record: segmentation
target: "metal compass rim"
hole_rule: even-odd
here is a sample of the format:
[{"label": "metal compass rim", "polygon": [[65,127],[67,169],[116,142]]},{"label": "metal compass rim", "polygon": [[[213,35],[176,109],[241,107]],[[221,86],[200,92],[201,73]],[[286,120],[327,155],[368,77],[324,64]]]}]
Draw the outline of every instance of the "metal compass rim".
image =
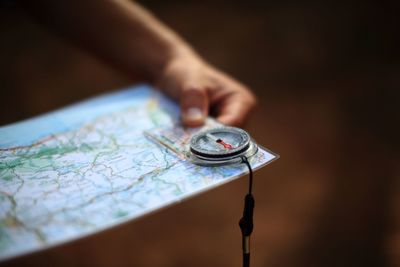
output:
[{"label": "metal compass rim", "polygon": [[[225,126],[227,127],[219,127],[203,131],[193,136],[190,142],[190,148],[187,152],[187,158],[193,163],[197,165],[208,166],[217,166],[233,164],[242,162],[243,157],[250,158],[255,155],[258,151],[258,146],[250,136],[247,132],[239,128]],[[243,139],[245,140],[241,146],[236,149],[232,154],[231,150],[230,153],[208,153],[209,151],[203,154],[196,150],[194,154],[193,143],[201,137],[202,137],[209,132],[214,133],[212,132],[228,131],[234,131],[237,133],[243,134],[247,137]]]},{"label": "metal compass rim", "polygon": [[[245,131],[239,128],[227,126],[219,127],[206,130],[196,134],[191,138],[190,145],[190,151],[194,154],[201,157],[206,158],[225,158],[240,154],[248,149],[251,139],[249,134]],[[209,133],[213,134],[222,132],[236,134],[240,136],[244,142],[238,147],[232,149],[228,151],[209,151],[211,150],[201,148],[198,143],[199,140]]]}]

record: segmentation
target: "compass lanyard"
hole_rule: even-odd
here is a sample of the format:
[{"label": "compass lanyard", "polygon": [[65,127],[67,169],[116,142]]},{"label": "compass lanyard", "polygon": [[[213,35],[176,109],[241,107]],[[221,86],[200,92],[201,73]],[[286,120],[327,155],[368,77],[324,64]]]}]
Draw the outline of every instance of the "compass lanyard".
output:
[{"label": "compass lanyard", "polygon": [[[244,163],[248,167],[249,173],[249,190],[245,198],[243,217],[240,219],[239,224],[242,234],[243,267],[249,267],[250,263],[250,236],[253,230],[253,219],[254,199],[252,193],[253,173],[252,168],[247,158],[249,158],[257,153],[258,149],[257,145],[252,141],[248,133],[241,129],[233,127],[218,127],[220,128],[209,129],[192,136],[190,143],[189,159],[195,164],[207,166],[214,166],[240,163]],[[219,144],[216,147],[215,143]]]},{"label": "compass lanyard", "polygon": [[244,208],[243,215],[239,222],[239,224],[242,234],[242,240],[243,262],[243,267],[250,267],[250,236],[253,230],[253,213],[255,202],[252,192],[253,176],[253,172],[250,164],[246,156],[241,157],[243,163],[248,167],[249,173],[249,185],[248,192],[245,197],[244,202]]}]

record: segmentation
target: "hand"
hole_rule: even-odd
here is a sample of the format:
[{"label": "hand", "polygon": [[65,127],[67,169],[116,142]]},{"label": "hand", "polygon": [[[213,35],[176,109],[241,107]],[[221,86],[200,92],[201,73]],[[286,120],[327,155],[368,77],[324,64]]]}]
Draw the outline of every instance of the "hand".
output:
[{"label": "hand", "polygon": [[[128,73],[139,73],[152,81],[161,89],[181,103],[183,124],[192,127],[201,126],[209,113],[217,118],[223,124],[238,126],[243,124],[250,111],[255,106],[255,99],[249,89],[225,74],[217,70],[202,60],[190,47],[187,43],[138,4],[132,1],[62,1],[40,0],[33,3],[29,1],[22,1],[25,7],[42,21],[54,29],[73,39],[76,43],[96,54]],[[86,12],[90,10],[90,17]]]},{"label": "hand", "polygon": [[205,118],[210,114],[216,117],[218,121],[224,124],[234,126],[241,126],[245,121],[249,113],[256,104],[255,98],[251,92],[247,87],[225,74],[217,70],[200,59],[197,55],[191,54],[187,54],[175,57],[169,61],[156,79],[156,85],[162,90],[172,97],[180,102],[183,124],[190,127],[194,127],[201,126],[204,122]]}]

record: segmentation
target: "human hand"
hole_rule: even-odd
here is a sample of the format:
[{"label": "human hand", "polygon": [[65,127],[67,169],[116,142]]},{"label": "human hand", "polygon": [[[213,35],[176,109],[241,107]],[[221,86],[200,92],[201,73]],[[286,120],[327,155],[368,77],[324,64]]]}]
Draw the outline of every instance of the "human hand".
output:
[{"label": "human hand", "polygon": [[[190,47],[184,40],[137,3],[132,1],[59,1],[43,0],[39,1],[22,1],[25,8],[47,25],[75,41],[79,45],[98,55],[128,73],[139,73],[156,84],[161,89],[181,103],[183,124],[193,127],[202,125],[209,113],[217,118],[221,123],[238,126],[243,124],[250,111],[255,106],[255,98],[248,88],[227,75],[217,70],[202,60]],[[89,9],[91,16],[86,16]]]},{"label": "human hand", "polygon": [[190,127],[194,127],[201,126],[204,122],[205,118],[210,114],[216,117],[218,121],[224,124],[234,126],[242,126],[256,102],[255,97],[247,87],[225,74],[217,70],[202,60],[196,54],[186,54],[175,57],[167,63],[156,79],[156,85],[173,98],[180,102],[183,124]]}]

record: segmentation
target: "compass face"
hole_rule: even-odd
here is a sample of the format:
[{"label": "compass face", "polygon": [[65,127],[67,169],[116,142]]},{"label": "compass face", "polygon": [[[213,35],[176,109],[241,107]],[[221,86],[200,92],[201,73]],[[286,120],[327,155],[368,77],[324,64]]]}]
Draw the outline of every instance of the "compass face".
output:
[{"label": "compass face", "polygon": [[201,158],[206,159],[231,158],[235,156],[240,155],[244,152],[248,150],[251,142],[250,137],[247,132],[238,128],[232,127],[222,127],[204,131],[192,137],[190,145],[190,149],[192,153]]}]

